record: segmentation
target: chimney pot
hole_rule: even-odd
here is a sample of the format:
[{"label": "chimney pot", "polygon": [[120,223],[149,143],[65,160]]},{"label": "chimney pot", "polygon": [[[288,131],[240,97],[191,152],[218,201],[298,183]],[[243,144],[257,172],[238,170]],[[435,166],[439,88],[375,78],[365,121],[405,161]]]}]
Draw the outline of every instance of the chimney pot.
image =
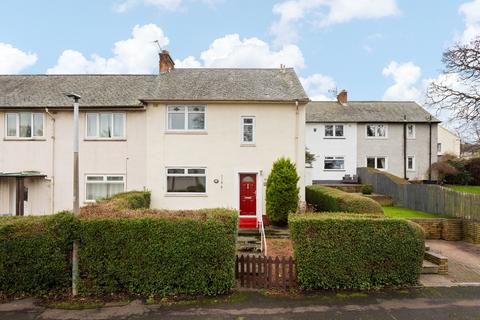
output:
[{"label": "chimney pot", "polygon": [[338,103],[342,104],[343,105],[347,105],[348,101],[348,92],[346,90],[342,90],[339,94],[338,92],[337,99]]},{"label": "chimney pot", "polygon": [[160,73],[165,73],[169,72],[174,69],[174,66],[175,64],[167,50],[162,50],[159,54],[159,69]]}]

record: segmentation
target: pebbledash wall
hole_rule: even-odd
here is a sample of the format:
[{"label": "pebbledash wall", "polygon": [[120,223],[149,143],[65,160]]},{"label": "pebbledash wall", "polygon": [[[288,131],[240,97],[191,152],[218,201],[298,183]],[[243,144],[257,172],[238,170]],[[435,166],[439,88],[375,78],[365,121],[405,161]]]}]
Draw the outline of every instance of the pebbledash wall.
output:
[{"label": "pebbledash wall", "polygon": [[[121,175],[125,177],[125,190],[152,190],[152,208],[183,209],[218,207],[239,208],[239,172],[257,173],[257,209],[265,213],[265,183],[274,161],[281,157],[286,157],[297,163],[298,174],[301,178],[299,185],[303,201],[304,193],[305,105],[298,105],[298,111],[294,102],[281,104],[275,103],[194,103],[206,105],[206,130],[199,132],[167,132],[166,127],[166,104],[150,104],[145,108],[137,111],[102,108],[102,112],[126,112],[125,139],[111,140],[89,140],[85,138],[85,110],[80,112],[80,203],[85,206],[85,175]],[[5,140],[5,112],[0,112],[0,166],[3,172],[38,171],[45,174],[46,178],[26,179],[25,184],[29,191],[29,201],[25,208],[25,214],[47,214],[72,208],[72,112],[60,111],[51,113],[55,120],[44,112],[44,138],[32,141]],[[173,195],[166,192],[166,167],[200,167],[206,169],[206,193],[194,195]],[[14,180],[0,179],[0,213],[15,212]],[[241,144],[241,116],[255,116],[255,144],[246,146]]]}]

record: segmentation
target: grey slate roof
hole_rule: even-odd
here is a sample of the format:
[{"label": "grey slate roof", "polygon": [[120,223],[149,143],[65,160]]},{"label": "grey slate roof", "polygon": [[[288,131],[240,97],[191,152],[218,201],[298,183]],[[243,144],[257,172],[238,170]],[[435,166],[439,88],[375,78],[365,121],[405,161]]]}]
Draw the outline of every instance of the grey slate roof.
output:
[{"label": "grey slate roof", "polygon": [[132,107],[141,106],[141,100],[181,100],[192,101],[196,100],[247,101],[309,101],[294,70],[287,69],[204,69],[176,69],[169,73],[157,75],[0,75],[0,107],[63,107],[70,106],[72,102],[70,98],[65,97],[65,93],[74,92],[82,96],[81,105],[85,107]]},{"label": "grey slate roof", "polygon": [[[336,101],[312,101],[307,104],[306,111],[306,121],[309,122],[397,122],[403,122],[405,114],[408,122],[427,122],[430,115],[427,111],[415,102],[411,101],[350,101],[346,106],[342,105]],[[440,122],[437,118],[432,117],[432,122]]]}]

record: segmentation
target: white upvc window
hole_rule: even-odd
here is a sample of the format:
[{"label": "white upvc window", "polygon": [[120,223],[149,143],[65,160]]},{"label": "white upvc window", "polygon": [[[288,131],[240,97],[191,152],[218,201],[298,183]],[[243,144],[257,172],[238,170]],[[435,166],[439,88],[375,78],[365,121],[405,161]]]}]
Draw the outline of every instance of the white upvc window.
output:
[{"label": "white upvc window", "polygon": [[415,156],[407,156],[406,162],[407,162],[406,164],[408,172],[409,171],[415,171]]},{"label": "white upvc window", "polygon": [[344,156],[325,156],[324,163],[324,170],[327,171],[344,171],[345,169],[345,160]]},{"label": "white upvc window", "polygon": [[415,124],[407,124],[406,127],[406,131],[407,139],[415,139],[416,135],[416,129]]},{"label": "white upvc window", "polygon": [[324,137],[327,138],[343,138],[344,136],[344,125],[342,124],[326,124],[325,126]]},{"label": "white upvc window", "polygon": [[440,153],[442,152],[442,143],[437,143],[437,152]]},{"label": "white upvc window", "polygon": [[244,116],[242,117],[241,118],[241,143],[244,144],[255,144],[255,126],[256,124],[255,117],[251,116]]},{"label": "white upvc window", "polygon": [[114,195],[125,191],[125,175],[93,175],[86,175],[85,180],[85,202],[93,202],[97,200],[110,197]]},{"label": "white upvc window", "polygon": [[167,130],[172,131],[202,131],[206,130],[206,106],[200,105],[179,105],[175,106],[167,106]]},{"label": "white upvc window", "polygon": [[367,124],[366,127],[366,137],[369,138],[387,138],[388,134],[388,126],[385,124]]},{"label": "white upvc window", "polygon": [[380,156],[370,156],[366,158],[366,161],[367,167],[382,170],[386,170],[388,165],[387,158],[388,157]]},{"label": "white upvc window", "polygon": [[206,168],[202,167],[166,167],[166,175],[167,193],[176,194],[206,194]]},{"label": "white upvc window", "polygon": [[126,114],[122,112],[123,113],[113,112],[108,112],[92,113],[88,112],[90,113],[86,113],[86,132],[85,137],[88,139],[106,139],[104,140],[125,139]]},{"label": "white upvc window", "polygon": [[16,113],[5,113],[5,139],[36,139],[44,137],[44,113],[28,112],[20,112]]}]

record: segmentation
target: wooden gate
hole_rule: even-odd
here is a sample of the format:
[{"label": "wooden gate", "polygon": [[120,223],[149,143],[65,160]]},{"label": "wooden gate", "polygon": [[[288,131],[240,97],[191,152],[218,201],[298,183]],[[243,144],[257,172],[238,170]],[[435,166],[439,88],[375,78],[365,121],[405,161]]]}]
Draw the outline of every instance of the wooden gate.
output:
[{"label": "wooden gate", "polygon": [[236,255],[236,267],[235,274],[241,287],[254,288],[284,288],[284,289],[297,287],[297,282],[295,262],[292,257],[271,257],[247,255]]}]

